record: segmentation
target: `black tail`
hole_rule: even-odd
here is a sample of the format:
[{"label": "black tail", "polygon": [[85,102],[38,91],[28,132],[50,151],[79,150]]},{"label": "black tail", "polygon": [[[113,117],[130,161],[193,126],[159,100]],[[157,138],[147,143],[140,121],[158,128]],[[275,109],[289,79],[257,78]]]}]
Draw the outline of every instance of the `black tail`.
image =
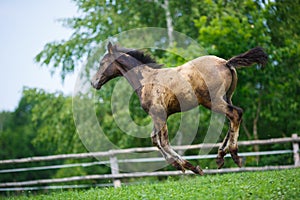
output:
[{"label": "black tail", "polygon": [[234,57],[228,60],[226,64],[231,67],[248,66],[250,66],[255,63],[259,64],[263,66],[267,63],[268,57],[268,55],[264,52],[263,48],[259,47],[256,47],[244,53]]}]

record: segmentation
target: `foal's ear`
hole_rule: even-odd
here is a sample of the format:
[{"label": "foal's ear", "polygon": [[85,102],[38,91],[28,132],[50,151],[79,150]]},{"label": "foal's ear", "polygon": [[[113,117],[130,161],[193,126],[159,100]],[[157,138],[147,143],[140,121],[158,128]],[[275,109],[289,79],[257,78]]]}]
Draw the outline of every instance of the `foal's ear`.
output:
[{"label": "foal's ear", "polygon": [[111,42],[109,42],[107,46],[107,49],[110,54],[113,54],[114,50],[113,48],[114,48]]}]

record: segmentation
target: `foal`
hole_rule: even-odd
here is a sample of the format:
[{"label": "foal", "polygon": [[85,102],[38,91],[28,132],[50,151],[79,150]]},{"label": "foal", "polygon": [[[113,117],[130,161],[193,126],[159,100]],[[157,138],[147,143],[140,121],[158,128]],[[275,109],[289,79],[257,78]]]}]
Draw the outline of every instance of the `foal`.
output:
[{"label": "foal", "polygon": [[99,90],[106,82],[118,76],[124,76],[134,89],[138,96],[142,107],[152,118],[154,126],[151,136],[153,145],[157,146],[161,153],[169,164],[173,165],[176,169],[184,171],[187,169],[192,171],[197,174],[203,175],[203,172],[199,166],[194,166],[189,162],[181,158],[170,146],[168,136],[167,119],[171,114],[189,110],[201,104],[205,107],[219,113],[226,115],[230,122],[230,126],[227,134],[223,142],[218,151],[218,155],[216,161],[219,169],[224,165],[224,157],[228,151],[237,165],[241,167],[241,160],[237,153],[238,151],[237,141],[239,132],[239,128],[242,118],[243,110],[233,105],[231,101],[232,96],[237,84],[237,77],[236,68],[242,66],[250,66],[255,63],[265,65],[267,61],[267,55],[261,47],[254,48],[244,53],[227,60],[214,56],[203,56],[190,61],[180,66],[173,68],[162,68],[149,56],[138,50],[124,48],[120,48],[109,43],[107,47],[108,52],[101,61],[99,69],[92,79],[91,83],[93,87]]}]

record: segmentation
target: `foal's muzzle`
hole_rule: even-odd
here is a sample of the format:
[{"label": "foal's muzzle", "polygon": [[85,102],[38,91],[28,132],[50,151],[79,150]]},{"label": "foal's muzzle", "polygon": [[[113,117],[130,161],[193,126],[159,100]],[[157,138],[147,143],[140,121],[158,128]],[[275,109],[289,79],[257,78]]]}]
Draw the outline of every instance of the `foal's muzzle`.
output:
[{"label": "foal's muzzle", "polygon": [[91,83],[92,87],[93,87],[98,90],[101,89],[102,85],[103,85],[108,81],[110,80],[109,77],[102,75],[100,77],[98,76],[94,76],[92,80],[91,79]]},{"label": "foal's muzzle", "polygon": [[92,81],[91,82],[92,87],[98,90],[101,89],[101,85]]},{"label": "foal's muzzle", "polygon": [[93,78],[91,81],[91,83],[92,87],[98,90],[101,89],[102,84],[101,83],[101,78]]}]

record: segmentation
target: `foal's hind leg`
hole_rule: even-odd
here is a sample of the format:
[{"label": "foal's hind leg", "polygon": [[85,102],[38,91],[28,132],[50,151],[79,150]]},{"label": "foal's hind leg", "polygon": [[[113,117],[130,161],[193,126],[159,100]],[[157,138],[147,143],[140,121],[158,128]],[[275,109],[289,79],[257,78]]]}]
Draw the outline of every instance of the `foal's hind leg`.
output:
[{"label": "foal's hind leg", "polygon": [[242,167],[242,160],[238,155],[238,148],[237,139],[238,141],[240,122],[241,124],[243,111],[241,108],[230,105],[228,110],[232,110],[231,114],[227,116],[230,118],[231,128],[232,131],[233,129],[233,134],[230,134],[229,141],[229,150],[232,158],[236,164],[240,167]]},{"label": "foal's hind leg", "polygon": [[242,119],[242,114],[243,112],[241,108],[229,104],[223,100],[222,100],[216,104],[215,108],[213,108],[214,111],[224,113],[230,121],[230,126],[227,134],[222,144],[219,149],[217,159],[216,161],[219,169],[220,168],[224,165],[224,157],[226,154],[229,149],[229,151],[235,163],[240,167],[242,166],[241,158],[237,155],[238,150],[237,139],[238,139],[240,123]]},{"label": "foal's hind leg", "polygon": [[219,147],[218,151],[218,155],[216,161],[217,164],[219,169],[223,167],[224,163],[224,157],[227,153],[226,150],[227,152],[229,142],[228,142],[230,135],[231,129],[230,131],[231,127],[230,129],[231,126],[229,122],[229,129],[223,141],[221,146]]}]

